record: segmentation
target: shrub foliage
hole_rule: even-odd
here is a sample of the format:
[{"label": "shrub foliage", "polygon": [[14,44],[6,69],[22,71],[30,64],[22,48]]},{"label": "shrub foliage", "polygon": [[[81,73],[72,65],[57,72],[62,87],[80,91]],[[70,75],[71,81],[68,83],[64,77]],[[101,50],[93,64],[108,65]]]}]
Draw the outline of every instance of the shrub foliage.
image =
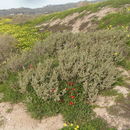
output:
[{"label": "shrub foliage", "polygon": [[[64,87],[60,84],[63,82],[68,82],[72,81],[73,82],[82,84],[83,91],[83,95],[85,99],[91,102],[95,101],[96,98],[99,92],[105,89],[111,88],[116,81],[118,77],[118,73],[116,67],[116,63],[122,60],[127,53],[123,50],[125,50],[125,40],[126,40],[125,36],[126,34],[120,31],[110,30],[104,30],[93,33],[81,34],[83,33],[77,34],[73,34],[69,32],[59,33],[51,36],[46,40],[42,43],[38,43],[32,50],[29,55],[33,55],[32,51],[33,52],[37,53],[38,58],[34,66],[36,67],[31,67],[31,69],[26,69],[20,75],[20,88],[26,92],[28,87],[33,88],[37,95],[44,100],[52,99],[59,100],[64,96],[65,92]],[[53,95],[50,91],[54,89]]]}]

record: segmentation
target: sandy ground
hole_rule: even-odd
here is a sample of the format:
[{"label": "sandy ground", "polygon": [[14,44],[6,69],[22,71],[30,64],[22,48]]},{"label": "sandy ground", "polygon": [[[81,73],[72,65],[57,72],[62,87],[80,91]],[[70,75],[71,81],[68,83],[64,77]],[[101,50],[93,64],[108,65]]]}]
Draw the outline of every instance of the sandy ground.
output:
[{"label": "sandy ground", "polygon": [[[95,101],[95,105],[97,105],[99,106],[95,108],[94,111],[96,114],[98,116],[106,120],[109,125],[117,128],[117,130],[129,130],[130,128],[130,113],[129,115],[130,109],[130,104],[125,104],[123,103],[128,102],[129,98],[127,98],[130,93],[130,88],[127,88],[123,86],[117,86],[113,89],[115,90],[119,93],[123,95],[124,97],[124,102],[120,103],[117,103],[116,101],[116,97],[119,95],[115,96],[100,96],[98,97],[96,103]],[[129,78],[130,76],[129,72],[128,72],[122,68],[120,68],[118,69],[122,72],[122,76]],[[114,114],[112,114],[107,110],[110,110],[111,107],[116,110],[117,110],[116,113],[119,113],[117,114],[116,115],[114,111]],[[125,114],[126,112],[126,115],[124,116],[120,116],[124,113]],[[122,108],[124,107],[125,109]]]},{"label": "sandy ground", "polygon": [[41,121],[33,119],[26,111],[25,106],[22,104],[17,104],[13,105],[9,103],[0,103],[0,130],[57,130],[62,128],[63,126],[63,117],[60,115],[54,116],[56,117],[51,117],[44,119],[41,120]]}]

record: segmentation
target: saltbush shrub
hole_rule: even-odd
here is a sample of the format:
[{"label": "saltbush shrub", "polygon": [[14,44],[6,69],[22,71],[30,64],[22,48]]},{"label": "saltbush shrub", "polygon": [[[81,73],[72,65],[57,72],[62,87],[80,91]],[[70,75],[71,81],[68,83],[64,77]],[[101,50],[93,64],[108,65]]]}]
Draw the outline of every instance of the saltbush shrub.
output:
[{"label": "saltbush shrub", "polygon": [[[100,31],[94,32],[96,33],[91,32],[84,34],[86,33],[76,33],[74,34],[70,32],[66,32],[53,34],[44,41],[45,42],[40,43],[40,42],[36,44],[35,45],[32,52],[36,54],[36,52],[41,55],[42,55],[57,56],[57,54],[59,50],[63,50],[65,46],[69,48],[77,47],[80,48],[81,46],[83,47],[92,44],[101,44],[105,42],[106,43],[110,44],[115,47],[117,47],[122,50],[120,53],[125,52],[124,49],[124,42],[126,42],[126,36],[127,34],[121,31],[116,30],[112,29],[114,30],[106,30]],[[85,49],[87,47],[83,48]],[[114,45],[113,43],[114,41]]]},{"label": "saltbush shrub", "polygon": [[[121,50],[120,53],[117,54],[119,56],[115,56],[115,61],[116,59],[116,58],[120,58],[120,55],[125,54],[126,52],[124,48],[125,37],[125,33],[121,32],[122,31],[111,30],[108,30],[104,31],[99,31],[96,33],[88,33],[86,34],[82,33],[78,33],[74,34],[70,32],[66,32],[53,34],[49,37],[43,42],[37,42],[32,49],[27,52],[26,52],[21,55],[18,56],[16,56],[20,58],[16,58],[12,57],[13,62],[13,66],[16,65],[21,61],[20,64],[21,64],[25,67],[30,64],[37,64],[38,62],[42,62],[49,57],[57,57],[58,53],[58,51],[63,50],[64,50],[65,46],[67,48],[72,48],[76,47],[79,48],[83,48],[85,49],[88,45],[93,44],[101,44],[105,42],[107,42],[112,45],[113,49],[115,47],[120,49]],[[11,64],[11,59],[10,61],[10,66]],[[116,50],[115,49],[115,53],[116,55]],[[113,52],[112,55],[114,55]],[[13,59],[17,59],[15,60],[13,60]],[[114,41],[114,45],[113,43]]]},{"label": "saltbush shrub", "polygon": [[[41,62],[41,65],[37,64],[34,68],[36,69],[26,69],[20,76],[20,88],[23,89],[25,93],[30,85],[39,97],[45,100],[52,99],[59,100],[63,93],[59,91],[62,87],[60,84],[62,81],[67,82],[71,81],[82,84],[84,90],[83,94],[85,98],[91,102],[95,100],[99,92],[105,89],[111,88],[114,83],[115,83],[118,76],[118,72],[116,68],[116,63],[122,60],[127,53],[125,44],[126,40],[126,34],[120,31],[116,30],[104,30],[93,33],[89,33],[85,34],[81,33],[77,34],[73,34],[69,32],[59,33],[53,35],[46,39],[44,43],[40,43],[36,45],[30,53],[35,52],[39,57],[35,59],[40,59],[36,62]],[[50,90],[54,88],[56,93],[50,94]],[[53,59],[52,61],[47,59]],[[54,65],[56,67],[51,67]],[[46,56],[46,58],[42,57]]]},{"label": "saltbush shrub", "polygon": [[117,71],[115,63],[113,61],[113,57],[109,57],[109,51],[111,51],[109,47],[103,47],[107,45],[106,44],[102,45],[92,45],[85,49],[87,50],[83,51],[76,49],[74,52],[74,49],[67,49],[59,53],[59,62],[58,71],[62,80],[68,81],[72,81],[83,84],[84,92],[86,99],[89,99],[89,101],[94,101],[96,98],[97,94],[101,91],[105,89],[111,88],[113,83],[115,82],[118,76],[118,71]]},{"label": "saltbush shrub", "polygon": [[19,74],[19,83],[20,91],[23,93],[30,92],[31,88],[32,89],[36,92],[37,96],[44,100],[45,101],[50,99],[51,100],[59,101],[60,100],[60,96],[61,96],[65,93],[64,89],[63,91],[59,91],[58,87],[59,87],[58,73],[55,69],[54,65],[54,61],[52,59],[48,59],[43,63],[42,64],[40,63],[34,68],[33,66],[27,70],[26,70]]}]

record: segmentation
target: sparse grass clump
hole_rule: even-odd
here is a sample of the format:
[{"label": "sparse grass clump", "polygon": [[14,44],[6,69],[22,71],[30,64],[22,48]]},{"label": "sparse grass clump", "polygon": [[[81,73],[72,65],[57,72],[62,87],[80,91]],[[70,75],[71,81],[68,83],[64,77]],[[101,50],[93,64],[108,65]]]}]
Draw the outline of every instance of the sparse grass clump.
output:
[{"label": "sparse grass clump", "polygon": [[7,58],[12,57],[10,56],[16,54],[17,50],[16,46],[17,42],[13,37],[6,35],[0,35],[0,65],[5,63],[2,62],[6,62]]},{"label": "sparse grass clump", "polygon": [[105,90],[105,91],[101,93],[101,95],[106,96],[114,96],[118,95],[118,92],[116,90],[112,89],[108,90]]},{"label": "sparse grass clump", "polygon": [[10,74],[7,79],[4,83],[0,83],[0,93],[3,93],[3,96],[1,100],[0,101],[1,102],[6,102],[17,103],[23,100],[23,95],[19,92],[17,84],[16,85],[17,80],[17,76],[14,74]]}]

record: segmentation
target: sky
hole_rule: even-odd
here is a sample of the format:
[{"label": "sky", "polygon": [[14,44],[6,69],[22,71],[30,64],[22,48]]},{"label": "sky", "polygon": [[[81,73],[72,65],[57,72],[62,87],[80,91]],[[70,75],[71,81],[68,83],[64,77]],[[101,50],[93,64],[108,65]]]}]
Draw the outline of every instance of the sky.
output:
[{"label": "sky", "polygon": [[[80,0],[0,0],[1,1],[0,4],[0,9],[4,9],[17,8],[24,7],[33,8],[37,8],[52,4],[62,4],[66,3],[75,2],[82,1]],[[90,1],[92,0],[87,0]]]}]

